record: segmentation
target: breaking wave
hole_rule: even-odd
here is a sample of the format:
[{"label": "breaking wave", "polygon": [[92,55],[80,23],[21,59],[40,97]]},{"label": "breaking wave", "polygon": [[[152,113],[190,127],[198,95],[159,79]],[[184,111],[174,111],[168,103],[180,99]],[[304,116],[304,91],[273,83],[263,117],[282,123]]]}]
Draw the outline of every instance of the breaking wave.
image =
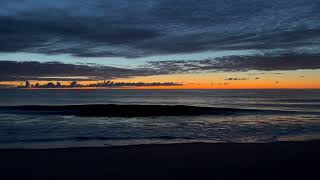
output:
[{"label": "breaking wave", "polygon": [[[218,107],[204,107],[196,106],[174,105],[123,105],[107,104],[103,105],[71,105],[49,106],[30,105],[20,106],[0,106],[0,113],[17,114],[47,115],[69,115],[91,117],[141,117],[164,116],[188,116],[211,115],[235,115],[266,114],[282,114],[295,113],[300,114],[305,112],[299,111],[269,110],[259,109],[226,108]],[[320,112],[313,112],[318,114]]]}]

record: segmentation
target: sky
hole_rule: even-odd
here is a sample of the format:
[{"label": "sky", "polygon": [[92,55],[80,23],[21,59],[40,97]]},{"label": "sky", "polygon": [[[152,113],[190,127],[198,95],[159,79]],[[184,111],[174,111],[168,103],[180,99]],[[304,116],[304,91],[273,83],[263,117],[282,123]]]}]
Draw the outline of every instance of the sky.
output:
[{"label": "sky", "polygon": [[8,87],[15,86],[23,81],[46,83],[50,81],[60,81],[65,84],[75,80],[85,84],[97,81],[109,80],[131,82],[178,82],[184,85],[175,87],[158,87],[162,88],[209,88],[234,89],[241,88],[320,88],[320,0],[166,0],[57,0],[53,1],[33,0],[1,0],[0,5],[0,87]]}]

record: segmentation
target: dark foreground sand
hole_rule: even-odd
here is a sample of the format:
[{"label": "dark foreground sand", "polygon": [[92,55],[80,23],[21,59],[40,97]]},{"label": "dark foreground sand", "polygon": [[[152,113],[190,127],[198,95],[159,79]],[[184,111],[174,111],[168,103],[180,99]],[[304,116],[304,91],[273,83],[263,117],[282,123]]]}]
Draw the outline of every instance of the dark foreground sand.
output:
[{"label": "dark foreground sand", "polygon": [[304,179],[320,179],[320,141],[311,141],[309,142],[288,142],[261,144],[203,144],[199,143],[193,144],[150,145],[98,148],[76,148],[60,149],[38,150],[0,150],[0,180],[20,179],[24,180],[29,179],[108,179],[147,179],[151,180],[156,179],[192,179],[196,180],[207,179]]}]

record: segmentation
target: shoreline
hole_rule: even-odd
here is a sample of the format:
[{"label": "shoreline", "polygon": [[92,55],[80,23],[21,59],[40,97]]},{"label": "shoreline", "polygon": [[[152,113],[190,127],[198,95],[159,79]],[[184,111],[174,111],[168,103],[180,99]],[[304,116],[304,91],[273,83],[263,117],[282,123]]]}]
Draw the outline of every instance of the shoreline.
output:
[{"label": "shoreline", "polygon": [[0,149],[1,168],[0,179],[100,179],[104,178],[119,179],[281,179],[296,179],[294,178],[306,179],[319,176],[317,171],[320,160],[320,140],[315,140],[311,141],[259,143],[201,143],[167,144],[134,145],[124,146],[100,147],[63,148],[59,149]]},{"label": "shoreline", "polygon": [[64,141],[42,142],[33,142],[23,143],[25,142],[19,143],[20,142],[12,143],[8,143],[0,144],[0,151],[3,150],[47,150],[64,149],[87,148],[112,148],[123,147],[146,146],[153,146],[172,145],[195,144],[218,144],[216,145],[223,144],[221,145],[228,144],[237,144],[241,145],[250,144],[266,144],[289,143],[312,142],[320,142],[320,136],[311,136],[309,137],[303,136],[301,137],[285,138],[281,138],[277,140],[271,141],[265,140],[267,141],[232,141],[210,140],[201,139],[195,140],[183,140],[179,139],[171,140],[162,139],[156,140],[148,139],[126,140],[94,140],[74,141],[68,140]]}]

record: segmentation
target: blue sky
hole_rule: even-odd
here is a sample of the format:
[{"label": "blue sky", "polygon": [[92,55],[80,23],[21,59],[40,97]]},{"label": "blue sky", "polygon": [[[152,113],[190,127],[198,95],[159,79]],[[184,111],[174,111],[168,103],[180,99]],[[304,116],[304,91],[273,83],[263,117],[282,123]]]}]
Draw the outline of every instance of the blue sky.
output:
[{"label": "blue sky", "polygon": [[75,64],[80,63],[93,63],[103,65],[115,66],[120,67],[135,67],[143,65],[147,62],[152,61],[162,61],[173,60],[171,61],[180,60],[194,60],[212,58],[228,56],[235,55],[247,55],[252,54],[257,52],[253,50],[236,50],[234,51],[210,51],[195,53],[188,53],[168,55],[159,55],[128,59],[123,57],[76,57],[69,54],[50,55],[34,53],[0,53],[0,57],[4,60],[29,61],[50,62],[54,61],[58,62]]}]

